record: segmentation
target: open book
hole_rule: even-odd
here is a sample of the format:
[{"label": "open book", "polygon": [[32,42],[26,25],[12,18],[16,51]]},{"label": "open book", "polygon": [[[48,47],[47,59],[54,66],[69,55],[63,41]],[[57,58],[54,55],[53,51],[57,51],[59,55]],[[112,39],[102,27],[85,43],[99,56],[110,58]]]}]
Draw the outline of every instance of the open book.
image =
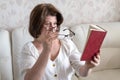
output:
[{"label": "open book", "polygon": [[99,53],[97,52],[99,51],[105,37],[107,32],[106,30],[102,28],[97,25],[93,25],[93,24],[89,26],[88,35],[87,36],[86,43],[84,48],[83,53],[81,57],[82,62],[84,60],[89,60],[93,59],[93,56],[97,54],[95,53]]}]

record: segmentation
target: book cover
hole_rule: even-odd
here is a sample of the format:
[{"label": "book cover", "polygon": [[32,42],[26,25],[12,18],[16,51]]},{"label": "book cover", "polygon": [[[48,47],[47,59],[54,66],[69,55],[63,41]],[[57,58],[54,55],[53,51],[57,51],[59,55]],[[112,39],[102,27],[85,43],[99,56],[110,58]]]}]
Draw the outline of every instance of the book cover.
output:
[{"label": "book cover", "polygon": [[85,47],[83,51],[83,53],[81,57],[82,62],[84,60],[91,60],[92,59],[94,55],[97,55],[95,54],[99,52],[97,51],[99,51],[104,39],[106,35],[107,31],[102,28],[101,28],[98,26],[94,25],[90,25],[90,27],[87,38]]}]

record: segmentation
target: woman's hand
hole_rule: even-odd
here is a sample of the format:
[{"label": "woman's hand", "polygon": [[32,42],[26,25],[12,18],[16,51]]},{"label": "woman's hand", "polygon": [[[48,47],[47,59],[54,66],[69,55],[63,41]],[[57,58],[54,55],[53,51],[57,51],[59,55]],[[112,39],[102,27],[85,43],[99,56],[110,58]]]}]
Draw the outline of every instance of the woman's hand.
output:
[{"label": "woman's hand", "polygon": [[87,68],[92,68],[98,66],[100,63],[100,54],[98,52],[97,55],[94,56],[92,60],[88,61],[86,61],[85,66],[86,64]]},{"label": "woman's hand", "polygon": [[43,48],[45,51],[49,51],[50,53],[52,46],[53,39],[54,41],[57,37],[58,33],[56,32],[54,32],[50,30],[44,30],[43,34],[44,34],[42,38]]},{"label": "woman's hand", "polygon": [[87,61],[84,63],[86,64],[81,67],[80,68],[80,75],[84,77],[91,73],[93,67],[95,67],[99,65],[100,63],[100,55],[98,51],[97,55],[93,56],[93,59],[89,61]]}]

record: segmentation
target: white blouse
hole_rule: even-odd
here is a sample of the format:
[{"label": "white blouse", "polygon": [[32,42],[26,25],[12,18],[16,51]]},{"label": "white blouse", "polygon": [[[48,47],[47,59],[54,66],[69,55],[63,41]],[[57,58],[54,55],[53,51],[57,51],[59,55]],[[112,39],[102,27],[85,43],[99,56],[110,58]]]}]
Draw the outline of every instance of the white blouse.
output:
[{"label": "white blouse", "polygon": [[[42,80],[71,80],[71,78],[75,71],[78,75],[79,73],[79,69],[81,65],[85,65],[83,64],[85,63],[80,61],[81,54],[78,50],[74,43],[69,39],[65,38],[64,40],[60,40],[61,42],[61,46],[59,52],[59,53],[55,60],[53,61],[50,59],[49,58],[48,63],[45,69],[45,72],[42,78]],[[29,42],[24,45],[19,61],[20,73],[20,74],[23,79],[24,80],[24,76],[27,70],[31,68],[34,65],[38,58],[40,54],[39,54],[37,49],[36,48],[33,44],[32,42]]]}]

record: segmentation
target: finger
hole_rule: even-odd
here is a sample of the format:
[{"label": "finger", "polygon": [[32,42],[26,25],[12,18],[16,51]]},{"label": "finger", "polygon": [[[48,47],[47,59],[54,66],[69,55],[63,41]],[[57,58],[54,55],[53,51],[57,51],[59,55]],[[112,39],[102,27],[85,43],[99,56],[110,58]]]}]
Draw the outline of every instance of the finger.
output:
[{"label": "finger", "polygon": [[56,32],[49,32],[50,37],[58,36],[58,33]]},{"label": "finger", "polygon": [[59,32],[59,27],[54,27],[53,30],[53,32]]},{"label": "finger", "polygon": [[97,59],[95,55],[94,57],[94,62],[98,63],[96,62],[98,62],[98,57]]},{"label": "finger", "polygon": [[94,56],[94,61],[96,64],[100,64],[100,59],[95,57]]},{"label": "finger", "polygon": [[100,54],[98,54],[97,53],[96,58],[100,59]]},{"label": "finger", "polygon": [[91,60],[91,64],[94,66],[97,66],[98,64]]},{"label": "finger", "polygon": [[94,59],[96,60],[91,60],[91,64],[96,65],[94,66],[98,66],[100,64],[100,60]]},{"label": "finger", "polygon": [[52,40],[56,39],[57,37],[57,35],[51,35],[50,38]]},{"label": "finger", "polygon": [[47,30],[46,31],[45,33],[47,37],[50,37],[55,34],[51,31]]},{"label": "finger", "polygon": [[59,34],[55,33],[52,32],[48,34],[48,39],[54,40],[55,39],[59,36],[57,35]]},{"label": "finger", "polygon": [[57,37],[53,37],[52,39],[51,37],[51,41],[55,40]]}]

